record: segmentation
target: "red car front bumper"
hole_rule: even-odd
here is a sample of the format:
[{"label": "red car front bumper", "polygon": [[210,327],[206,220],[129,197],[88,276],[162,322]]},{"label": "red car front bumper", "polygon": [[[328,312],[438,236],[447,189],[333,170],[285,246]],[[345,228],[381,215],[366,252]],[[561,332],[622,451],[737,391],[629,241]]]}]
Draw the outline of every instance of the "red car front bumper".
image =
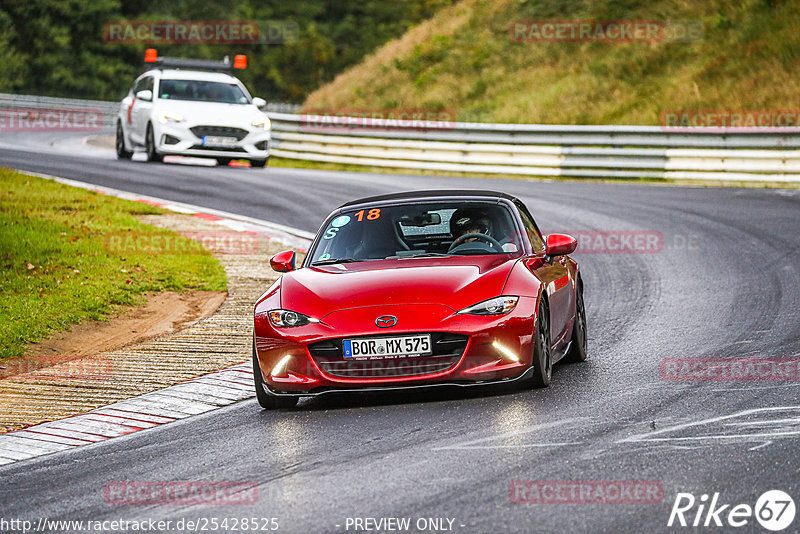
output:
[{"label": "red car front bumper", "polygon": [[[272,394],[313,395],[336,391],[406,388],[449,384],[470,385],[518,379],[531,369],[537,305],[536,298],[521,297],[511,313],[499,316],[458,315],[445,306],[424,304],[373,306],[337,311],[323,318],[321,322],[290,328],[273,327],[265,313],[256,313],[254,326],[256,354],[267,392]],[[430,334],[434,348],[433,355],[395,358],[360,359],[344,358],[342,351],[342,339],[403,336],[408,334]],[[382,315],[397,316],[397,326],[390,328],[375,327],[375,318]],[[351,325],[366,325],[371,327],[355,328]]]}]

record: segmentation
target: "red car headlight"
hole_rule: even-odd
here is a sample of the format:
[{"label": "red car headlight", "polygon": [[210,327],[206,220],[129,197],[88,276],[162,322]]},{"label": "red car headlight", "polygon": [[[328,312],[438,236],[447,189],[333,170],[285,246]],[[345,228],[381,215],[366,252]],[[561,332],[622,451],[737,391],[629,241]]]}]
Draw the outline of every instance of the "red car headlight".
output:
[{"label": "red car headlight", "polygon": [[280,327],[293,327],[306,325],[312,323],[319,323],[319,320],[291,310],[278,309],[276,310],[270,310],[268,313],[269,319],[273,326]]},{"label": "red car headlight", "polygon": [[516,296],[501,296],[486,300],[461,310],[456,314],[485,315],[501,315],[512,311],[520,298]]}]

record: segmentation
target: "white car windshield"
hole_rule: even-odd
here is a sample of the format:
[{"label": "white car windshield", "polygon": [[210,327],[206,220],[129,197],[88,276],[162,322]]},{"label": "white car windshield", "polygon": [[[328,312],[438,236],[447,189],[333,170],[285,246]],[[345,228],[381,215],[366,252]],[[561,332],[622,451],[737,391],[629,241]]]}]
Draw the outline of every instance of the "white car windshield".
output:
[{"label": "white car windshield", "polygon": [[237,84],[209,81],[173,79],[161,79],[159,86],[159,92],[158,97],[162,99],[196,101],[236,104],[249,104],[250,100]]}]

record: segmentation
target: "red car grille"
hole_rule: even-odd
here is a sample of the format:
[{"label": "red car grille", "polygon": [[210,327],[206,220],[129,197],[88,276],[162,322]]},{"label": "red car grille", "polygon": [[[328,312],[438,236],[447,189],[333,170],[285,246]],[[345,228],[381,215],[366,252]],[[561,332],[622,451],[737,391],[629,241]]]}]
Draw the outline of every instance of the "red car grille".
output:
[{"label": "red car grille", "polygon": [[342,339],[333,339],[319,342],[309,345],[309,351],[317,364],[324,372],[330,375],[343,378],[394,378],[429,375],[448,370],[458,363],[467,345],[468,336],[464,335],[444,333],[432,333],[431,338],[433,355],[403,358],[386,358],[366,360],[345,360],[343,353]]}]

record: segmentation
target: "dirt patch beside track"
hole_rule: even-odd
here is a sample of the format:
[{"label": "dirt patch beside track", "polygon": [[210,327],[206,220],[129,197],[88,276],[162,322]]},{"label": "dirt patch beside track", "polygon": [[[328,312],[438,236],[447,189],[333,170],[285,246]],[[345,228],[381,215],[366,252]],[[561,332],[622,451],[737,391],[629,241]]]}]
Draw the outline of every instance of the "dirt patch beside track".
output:
[{"label": "dirt patch beside track", "polygon": [[108,321],[92,321],[73,326],[70,331],[59,333],[39,343],[31,344],[23,357],[7,359],[2,362],[4,369],[0,369],[0,379],[37,370],[75,359],[117,349],[179,330],[214,313],[225,300],[227,293],[212,291],[193,291],[181,293],[167,291],[158,293],[145,293],[146,305],[125,310]]},{"label": "dirt patch beside track", "polygon": [[[64,361],[0,379],[0,433],[85,412],[121,400],[157,390],[248,360],[250,356],[252,333],[252,308],[256,300],[279,275],[269,268],[269,257],[288,246],[266,238],[248,233],[250,241],[257,239],[257,245],[237,253],[215,253],[228,274],[228,296],[215,312],[202,319],[186,322],[186,315],[177,309],[174,316],[155,312],[150,321],[139,318],[155,329],[145,332],[135,332],[152,339],[129,344],[124,347],[81,356],[91,349],[73,344],[67,350],[81,351]],[[172,213],[164,215],[148,215],[141,218],[144,222],[189,234],[199,232],[232,232],[231,227],[216,221],[188,215]],[[67,336],[87,335],[86,345],[99,342],[100,351],[116,335],[113,329],[106,334],[75,328]],[[157,333],[158,329],[168,325],[179,330],[169,334]],[[190,298],[179,304],[186,311],[197,303]],[[37,350],[58,346],[55,337],[51,346],[44,341]],[[209,299],[205,306],[213,309],[215,300]],[[166,295],[165,305],[176,305]],[[127,330],[140,330],[128,323]]]}]

